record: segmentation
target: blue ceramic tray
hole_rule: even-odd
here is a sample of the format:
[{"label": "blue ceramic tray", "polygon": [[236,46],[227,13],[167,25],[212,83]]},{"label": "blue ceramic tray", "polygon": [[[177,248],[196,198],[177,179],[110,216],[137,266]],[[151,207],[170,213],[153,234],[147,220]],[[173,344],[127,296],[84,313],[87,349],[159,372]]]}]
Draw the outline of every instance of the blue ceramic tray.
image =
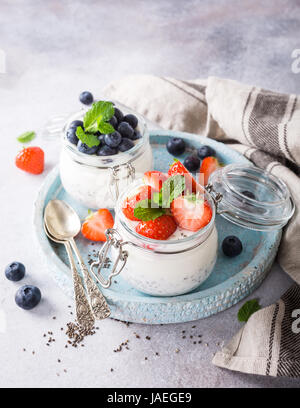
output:
[{"label": "blue ceramic tray", "polygon": [[[272,264],[280,241],[281,231],[259,232],[244,229],[228,222],[218,215],[216,221],[219,238],[219,246],[217,263],[210,277],[195,290],[188,294],[174,297],[153,297],[138,292],[122,279],[122,273],[115,279],[111,287],[103,291],[111,308],[111,317],[118,319],[131,322],[152,324],[184,322],[200,319],[224,310],[235,304],[253,291],[261,283]],[[57,198],[67,201],[77,212],[82,219],[87,215],[87,209],[74,201],[64,190],[61,184],[58,168],[55,168],[46,179],[40,190],[35,204],[34,223],[37,238],[44,255],[46,271],[51,274],[57,283],[67,295],[73,296],[72,280],[64,247],[49,241],[43,230],[43,213],[45,206],[50,199]],[[153,148],[155,169],[166,172],[173,158],[166,150],[165,145],[169,136],[183,137],[187,142],[190,150],[205,144],[211,145],[216,151],[221,162],[225,164],[236,162],[248,164],[248,160],[238,153],[221,143],[192,134],[168,131],[151,131],[150,136],[150,141]],[[238,236],[243,243],[244,249],[241,255],[235,258],[228,258],[223,255],[220,245],[224,237],[232,234]],[[89,242],[79,235],[76,239],[80,250],[87,264],[92,259],[96,259],[96,254],[100,247],[98,243]]]}]

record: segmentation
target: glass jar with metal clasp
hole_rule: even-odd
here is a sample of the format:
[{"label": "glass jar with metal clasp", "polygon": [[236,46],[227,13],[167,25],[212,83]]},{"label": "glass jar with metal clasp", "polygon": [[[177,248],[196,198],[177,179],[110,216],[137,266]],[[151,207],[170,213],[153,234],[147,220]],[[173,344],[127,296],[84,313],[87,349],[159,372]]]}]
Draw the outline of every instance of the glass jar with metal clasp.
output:
[{"label": "glass jar with metal clasp", "polygon": [[[155,240],[139,235],[130,225],[122,211],[123,200],[140,185],[142,181],[136,181],[120,196],[116,205],[116,219],[114,229],[106,230],[107,240],[99,252],[99,259],[91,265],[92,271],[98,275],[102,287],[108,288],[111,284],[112,277],[123,271],[122,275],[133,287],[147,294],[159,296],[172,296],[186,293],[196,288],[209,276],[212,271],[217,258],[218,236],[215,221],[216,213],[241,227],[255,230],[266,231],[282,228],[294,214],[294,205],[289,190],[284,182],[265,171],[253,166],[237,165],[228,165],[214,172],[211,176],[204,192],[204,197],[212,209],[212,216],[210,222],[203,228],[189,236],[177,240],[171,239],[164,241]],[[115,260],[109,275],[106,279],[103,274],[103,269],[108,256]],[[245,195],[246,190],[249,196]]]},{"label": "glass jar with metal clasp", "polygon": [[60,175],[63,186],[68,193],[75,199],[82,204],[92,209],[105,208],[114,208],[116,202],[120,194],[135,178],[135,174],[142,174],[153,167],[153,160],[151,147],[149,141],[149,136],[146,123],[143,117],[120,104],[115,103],[115,106],[122,110],[123,114],[133,113],[138,119],[138,130],[141,134],[141,138],[135,141],[135,146],[128,151],[109,156],[88,155],[78,151],[76,145],[71,144],[66,137],[66,132],[71,122],[75,120],[81,120],[88,109],[83,109],[70,117],[64,127],[62,134],[62,146],[60,158]]}]

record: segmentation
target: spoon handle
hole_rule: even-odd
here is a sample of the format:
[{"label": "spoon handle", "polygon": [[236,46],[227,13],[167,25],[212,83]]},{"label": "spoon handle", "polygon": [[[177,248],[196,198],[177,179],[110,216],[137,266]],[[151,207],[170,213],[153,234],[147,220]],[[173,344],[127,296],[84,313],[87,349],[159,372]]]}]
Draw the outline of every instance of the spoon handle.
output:
[{"label": "spoon handle", "polygon": [[72,252],[71,247],[69,242],[65,241],[64,244],[66,249],[70,264],[73,277],[75,300],[76,315],[78,323],[82,326],[88,328],[92,328],[95,321],[82,283],[81,278],[78,273],[76,267]]},{"label": "spoon handle", "polygon": [[[90,300],[90,305],[94,315],[96,319],[100,320],[109,317],[111,312],[104,296],[94,281],[91,277],[87,268],[82,258],[74,239],[70,239],[70,243],[72,247],[79,262],[80,268],[84,278],[85,283]],[[94,274],[92,275],[98,280]]]}]

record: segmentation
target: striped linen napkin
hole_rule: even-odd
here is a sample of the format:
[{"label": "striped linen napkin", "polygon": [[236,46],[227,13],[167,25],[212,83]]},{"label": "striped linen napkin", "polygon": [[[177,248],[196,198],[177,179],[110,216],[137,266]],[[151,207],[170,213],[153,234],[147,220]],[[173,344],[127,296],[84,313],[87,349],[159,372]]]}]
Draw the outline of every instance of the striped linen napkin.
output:
[{"label": "striped linen napkin", "polygon": [[230,80],[210,77],[206,80],[185,81],[148,75],[135,75],[121,79],[110,84],[104,89],[104,96],[115,99],[137,111],[163,128],[194,133],[224,142],[241,153],[255,164],[285,181],[290,190],[296,205],[295,214],[283,231],[283,235],[278,254],[278,262],[296,283],[276,304],[256,312],[225,348],[214,357],[214,364],[234,370],[250,373],[279,376],[300,376],[300,334],[293,332],[292,328],[297,326],[297,312],[300,317],[300,248],[300,96],[282,94],[243,84]]}]

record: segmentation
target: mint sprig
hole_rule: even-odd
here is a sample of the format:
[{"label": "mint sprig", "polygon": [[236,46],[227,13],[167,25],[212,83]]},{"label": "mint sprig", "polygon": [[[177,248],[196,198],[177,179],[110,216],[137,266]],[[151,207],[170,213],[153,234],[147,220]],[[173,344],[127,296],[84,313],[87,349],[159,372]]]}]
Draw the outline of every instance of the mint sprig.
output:
[{"label": "mint sprig", "polygon": [[160,206],[164,208],[170,208],[172,201],[176,198],[181,195],[185,188],[185,180],[184,176],[178,174],[168,178],[162,185],[162,187],[159,193],[153,193],[153,201]]},{"label": "mint sprig", "polygon": [[94,146],[98,146],[100,143],[100,142],[96,135],[92,133],[88,133],[83,130],[81,126],[77,127],[76,132],[77,137],[81,140],[81,142],[85,144],[90,148]]},{"label": "mint sprig", "polygon": [[[93,104],[91,108],[86,113],[84,117],[83,121],[85,132],[91,133],[95,133],[98,131],[102,133],[112,133],[114,130],[113,126],[106,122],[110,120],[114,114],[114,107],[112,102],[102,101],[98,101]],[[101,132],[101,127],[105,131]]]},{"label": "mint sprig", "polygon": [[153,220],[165,214],[166,210],[162,208],[156,207],[153,206],[153,202],[149,199],[145,199],[138,202],[135,207],[134,212],[134,216],[138,219],[142,221],[148,221]]},{"label": "mint sprig", "polygon": [[185,188],[185,178],[181,175],[175,175],[168,178],[162,185],[160,192],[154,192],[152,196],[152,200],[148,199],[142,200],[137,203],[134,210],[134,216],[138,219],[142,221],[148,221],[153,220],[167,213],[167,209],[169,209],[173,200],[182,194]]},{"label": "mint sprig", "polygon": [[33,140],[36,136],[36,133],[33,131],[27,131],[20,135],[17,139],[20,143],[28,143]]},{"label": "mint sprig", "polygon": [[239,309],[238,314],[238,320],[241,322],[247,322],[251,315],[257,311],[261,309],[261,307],[257,299],[253,299],[244,303],[244,305]]}]

